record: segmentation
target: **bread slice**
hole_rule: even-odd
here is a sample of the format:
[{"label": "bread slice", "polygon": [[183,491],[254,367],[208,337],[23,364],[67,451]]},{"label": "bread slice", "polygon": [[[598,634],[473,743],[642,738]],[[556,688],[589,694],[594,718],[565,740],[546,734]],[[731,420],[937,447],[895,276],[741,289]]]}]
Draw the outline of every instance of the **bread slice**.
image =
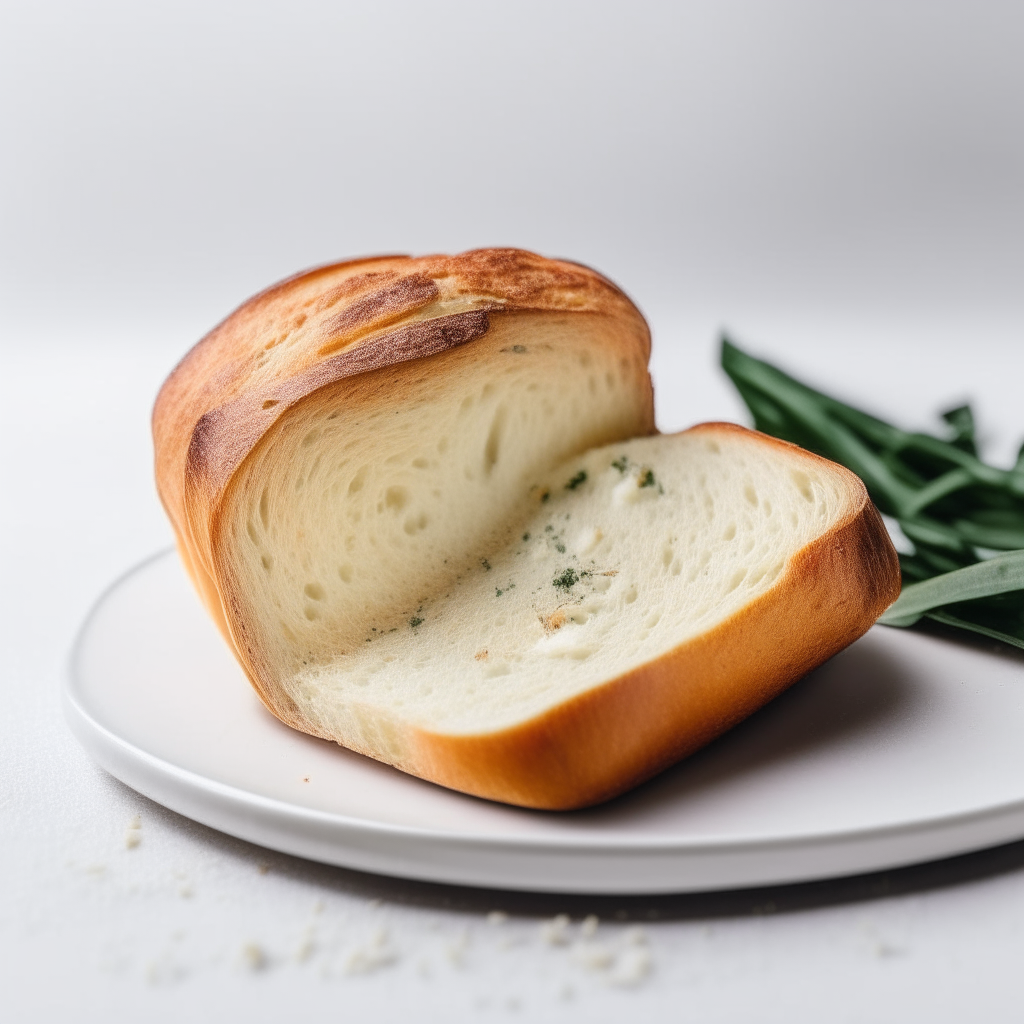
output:
[{"label": "bread slice", "polygon": [[392,258],[332,267],[301,276],[251,300],[195,348],[163,388],[154,415],[158,482],[188,569],[262,699],[283,721],[452,788],[524,806],[571,809],[620,793],[709,741],[864,632],[899,592],[899,566],[880,520],[855,475],[794,447],[730,425],[705,425],[679,435],[654,437],[646,326],[628,298],[591,270],[514,251],[490,250],[456,257]]},{"label": "bread slice", "polygon": [[[364,618],[362,632],[340,650],[309,650],[281,684],[311,731],[456,789],[532,807],[573,808],[620,793],[708,742],[864,632],[898,593],[898,573],[884,529],[856,476],[793,447],[728,424],[707,424],[678,435],[643,438],[590,450],[526,486],[490,544],[463,552],[452,579]],[[327,614],[343,585],[332,579],[316,602]],[[453,508],[471,496],[450,495]]]}]

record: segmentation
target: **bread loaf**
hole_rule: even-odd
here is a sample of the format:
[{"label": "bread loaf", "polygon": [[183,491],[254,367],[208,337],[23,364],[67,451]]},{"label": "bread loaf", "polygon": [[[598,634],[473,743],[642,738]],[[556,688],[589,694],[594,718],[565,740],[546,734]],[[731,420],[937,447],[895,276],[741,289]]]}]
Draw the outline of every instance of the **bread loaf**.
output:
[{"label": "bread loaf", "polygon": [[572,809],[622,792],[706,743],[863,633],[899,592],[899,565],[880,520],[855,475],[799,449],[734,426],[712,423],[675,436],[655,436],[647,324],[614,285],[589,269],[513,250],[486,250],[453,257],[391,257],[333,265],[291,279],[250,300],[197,345],[165,383],[154,411],[157,481],[190,576],[266,706],[288,724],[464,792],[531,807]]}]

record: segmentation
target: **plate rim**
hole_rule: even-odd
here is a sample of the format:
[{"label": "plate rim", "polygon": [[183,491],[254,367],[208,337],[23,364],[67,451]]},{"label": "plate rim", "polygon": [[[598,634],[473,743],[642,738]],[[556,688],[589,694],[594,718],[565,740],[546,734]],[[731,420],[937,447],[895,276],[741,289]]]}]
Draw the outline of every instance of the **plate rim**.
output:
[{"label": "plate rim", "polygon": [[[143,773],[166,778],[178,789],[242,810],[256,811],[280,825],[299,821],[355,836],[395,840],[524,856],[637,857],[648,856],[712,857],[717,854],[747,857],[760,853],[781,855],[789,851],[891,842],[931,833],[968,829],[974,823],[1020,817],[1021,824],[999,831],[1002,837],[944,848],[931,854],[884,859],[884,863],[869,870],[923,862],[991,846],[1024,836],[1024,798],[1000,802],[944,815],[930,815],[863,828],[829,829],[814,832],[724,837],[712,834],[690,839],[668,836],[611,836],[582,833],[522,835],[450,830],[392,823],[304,806],[214,779],[137,746],[98,719],[81,693],[80,661],[91,628],[111,598],[128,582],[158,563],[177,556],[175,547],[163,547],[120,573],[94,600],[75,635],[62,675],[61,697],[65,717],[75,737],[101,766],[125,784],[161,804],[217,830],[265,847],[270,844],[198,817],[192,811],[170,803],[139,785],[135,774],[111,766],[111,762],[134,762]],[[537,891],[641,893],[725,890],[849,875],[849,871],[825,869],[819,873],[802,872],[798,879],[694,887],[685,884],[649,889],[634,885],[612,891],[606,885],[573,889],[561,885],[552,890],[539,883],[477,882],[467,879],[461,884]],[[444,873],[425,871],[421,873],[402,872],[400,876],[439,881]],[[279,846],[272,847],[293,855],[321,859]],[[554,816],[560,812],[525,811]],[[450,790],[459,797],[480,799]],[[379,873],[399,874],[382,867]],[[343,858],[328,862],[345,865]]]}]

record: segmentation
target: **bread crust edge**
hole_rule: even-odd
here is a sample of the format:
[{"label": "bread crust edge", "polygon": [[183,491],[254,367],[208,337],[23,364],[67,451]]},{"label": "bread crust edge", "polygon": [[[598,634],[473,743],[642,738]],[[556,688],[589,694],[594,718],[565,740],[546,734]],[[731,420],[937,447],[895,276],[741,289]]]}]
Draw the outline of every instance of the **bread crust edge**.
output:
[{"label": "bread crust edge", "polygon": [[702,432],[742,432],[813,462],[817,470],[842,475],[851,492],[851,509],[835,526],[793,555],[773,587],[722,623],[657,658],[514,727],[484,735],[452,735],[411,728],[408,740],[409,761],[401,768],[446,787],[498,801],[536,809],[571,810],[602,803],[642,783],[711,742],[867,632],[876,619],[900,595],[899,559],[861,480],[848,470],[784,441],[728,423],[708,423],[689,429]]}]

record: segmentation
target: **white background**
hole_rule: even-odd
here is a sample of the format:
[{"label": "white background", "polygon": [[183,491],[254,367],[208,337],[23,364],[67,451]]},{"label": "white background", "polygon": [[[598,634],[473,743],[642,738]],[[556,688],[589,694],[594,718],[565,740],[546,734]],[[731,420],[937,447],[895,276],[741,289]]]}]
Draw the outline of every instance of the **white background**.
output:
[{"label": "white background", "polygon": [[[1024,431],[1024,4],[922,2],[758,3],[0,4],[0,458],[0,700],[0,1018],[15,1020],[282,1020],[505,1018],[619,1020],[630,1014],[699,1021],[1019,1020],[1016,967],[1024,950],[1024,849],[1017,847],[874,878],[749,894],[611,901],[514,896],[394,882],[306,864],[228,839],[155,807],[94,768],[63,725],[57,694],[66,651],[92,599],[111,578],[170,539],[151,483],[147,413],[162,378],[193,341],[251,292],[306,265],[357,254],[515,244],[593,264],[626,287],[653,322],[660,425],[667,430],[704,418],[743,418],[742,409],[713,367],[719,327],[811,379],[905,424],[924,425],[949,402],[974,397],[992,457],[1009,459]],[[654,969],[636,988],[617,989],[568,947],[544,942],[539,922],[561,912],[602,916],[598,939],[614,952],[626,923],[643,921]],[[350,970],[383,927],[388,961],[363,974]],[[139,813],[143,843],[126,849],[125,828]],[[493,908],[512,915],[503,925],[485,921]]]}]

